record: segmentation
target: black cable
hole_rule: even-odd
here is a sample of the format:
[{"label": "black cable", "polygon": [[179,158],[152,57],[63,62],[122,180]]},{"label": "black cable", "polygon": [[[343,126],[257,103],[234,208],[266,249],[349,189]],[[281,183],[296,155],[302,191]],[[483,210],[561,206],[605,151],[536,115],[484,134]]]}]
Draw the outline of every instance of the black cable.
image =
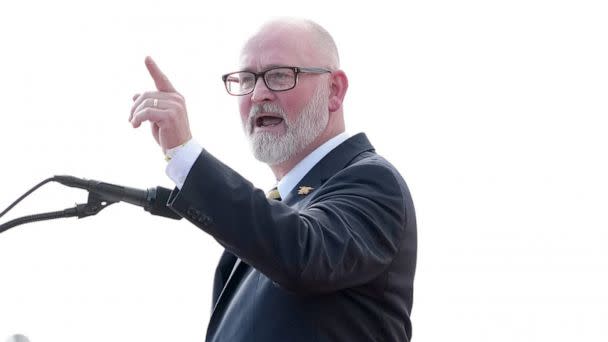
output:
[{"label": "black cable", "polygon": [[0,214],[0,218],[13,208],[16,205],[26,197],[39,188],[43,185],[54,180],[54,177],[45,180],[35,186],[19,198],[1,213]]},{"label": "black cable", "polygon": [[8,222],[4,224],[0,224],[0,233],[1,233],[9,229],[22,224],[46,220],[71,217],[78,215],[77,208],[70,208],[65,210],[45,213],[26,216],[15,219]]}]

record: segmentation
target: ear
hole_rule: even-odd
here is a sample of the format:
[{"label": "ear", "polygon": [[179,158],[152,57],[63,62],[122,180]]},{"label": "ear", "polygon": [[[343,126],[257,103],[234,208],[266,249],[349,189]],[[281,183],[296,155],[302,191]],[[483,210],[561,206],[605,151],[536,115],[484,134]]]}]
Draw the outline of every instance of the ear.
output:
[{"label": "ear", "polygon": [[348,87],[348,80],[346,74],[342,70],[332,71],[331,77],[330,90],[330,94],[328,108],[330,113],[336,112],[342,108],[342,104]]}]

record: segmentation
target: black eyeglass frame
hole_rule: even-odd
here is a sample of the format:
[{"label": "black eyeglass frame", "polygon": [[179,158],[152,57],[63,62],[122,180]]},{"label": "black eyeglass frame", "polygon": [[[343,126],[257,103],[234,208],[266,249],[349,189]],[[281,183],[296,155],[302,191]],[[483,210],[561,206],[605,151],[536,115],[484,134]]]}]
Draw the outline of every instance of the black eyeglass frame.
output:
[{"label": "black eyeglass frame", "polygon": [[[269,90],[276,92],[280,92],[290,90],[296,87],[300,73],[310,73],[315,74],[332,73],[332,71],[328,69],[317,67],[303,67],[281,66],[277,66],[258,73],[253,72],[245,70],[232,72],[222,75],[222,80],[224,83],[226,90],[230,95],[237,96],[242,96],[247,95],[253,92],[257,83],[259,77],[262,77],[265,85]],[[271,88],[268,84],[266,77],[265,77],[267,73],[277,69],[290,69],[294,71],[295,77],[294,84],[289,88],[277,90]],[[229,76],[238,73],[249,73],[254,75],[254,85],[251,90],[245,93],[241,94],[232,94],[228,88],[228,85],[226,81]]]}]

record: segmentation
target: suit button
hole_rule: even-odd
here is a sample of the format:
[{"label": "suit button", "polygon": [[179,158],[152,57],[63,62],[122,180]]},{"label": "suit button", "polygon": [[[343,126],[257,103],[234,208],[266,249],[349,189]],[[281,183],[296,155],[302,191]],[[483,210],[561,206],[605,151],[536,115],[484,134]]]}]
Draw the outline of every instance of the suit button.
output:
[{"label": "suit button", "polygon": [[198,221],[201,215],[200,211],[199,210],[192,207],[190,207],[189,209],[188,207],[187,213],[186,211],[187,216],[194,220]]},{"label": "suit button", "polygon": [[205,215],[201,215],[198,219],[198,222],[205,227],[209,227],[212,223],[213,221],[209,216]]}]

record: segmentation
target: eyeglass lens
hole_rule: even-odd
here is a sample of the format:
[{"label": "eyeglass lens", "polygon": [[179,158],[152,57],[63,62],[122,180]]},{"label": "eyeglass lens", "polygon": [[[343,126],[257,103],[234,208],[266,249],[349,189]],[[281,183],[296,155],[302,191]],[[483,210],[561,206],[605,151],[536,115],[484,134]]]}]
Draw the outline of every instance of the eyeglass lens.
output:
[{"label": "eyeglass lens", "polygon": [[[268,70],[263,74],[266,85],[270,90],[277,91],[289,89],[295,85],[296,75],[293,69],[287,68],[277,68]],[[256,77],[254,73],[245,71],[231,74],[226,77],[226,89],[232,94],[244,94],[252,91],[255,86]]]}]

